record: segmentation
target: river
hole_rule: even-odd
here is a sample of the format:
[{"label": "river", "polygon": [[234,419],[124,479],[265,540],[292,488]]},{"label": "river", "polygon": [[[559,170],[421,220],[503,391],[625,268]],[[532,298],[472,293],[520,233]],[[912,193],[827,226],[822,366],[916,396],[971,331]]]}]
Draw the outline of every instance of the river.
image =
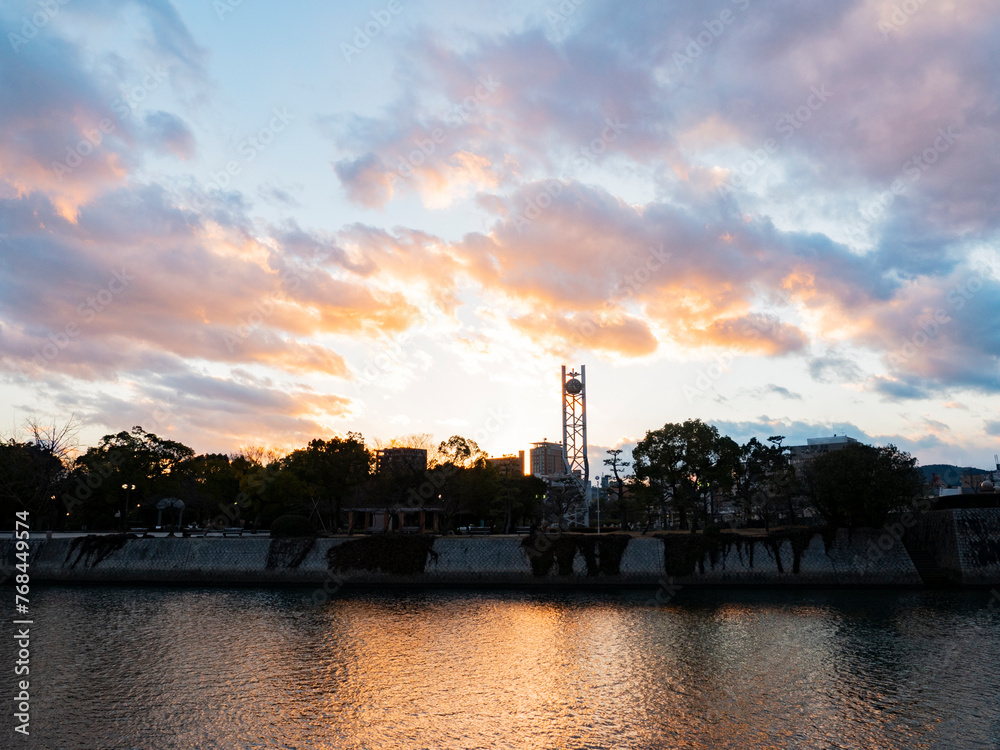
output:
[{"label": "river", "polygon": [[[679,591],[661,605],[645,593],[410,591],[355,592],[316,604],[305,590],[88,587],[39,587],[32,592],[30,738],[12,733],[10,710],[0,746],[32,748],[296,748],[351,749],[568,748],[999,748],[1000,744],[1000,616],[984,591]],[[16,694],[12,668],[4,667],[0,683],[5,697]],[[4,652],[8,665],[16,658],[10,645]]]}]

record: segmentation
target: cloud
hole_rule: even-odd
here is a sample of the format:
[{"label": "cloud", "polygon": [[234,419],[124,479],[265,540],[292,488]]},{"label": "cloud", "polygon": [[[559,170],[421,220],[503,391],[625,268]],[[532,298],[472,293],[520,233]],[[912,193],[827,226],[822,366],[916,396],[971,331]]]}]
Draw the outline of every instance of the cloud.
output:
[{"label": "cloud", "polygon": [[[133,367],[151,350],[224,363],[255,362],[294,372],[315,370],[342,377],[349,371],[340,355],[309,339],[316,335],[400,331],[420,316],[417,306],[398,291],[381,290],[353,275],[353,262],[333,238],[306,232],[293,223],[274,228],[267,238],[248,235],[242,222],[226,227],[175,207],[161,189],[150,187],[112,192],[82,208],[76,225],[67,221],[45,202],[0,201],[0,215],[19,228],[0,249],[5,272],[1,307],[6,323],[7,359],[24,367],[62,368],[80,377],[106,377],[118,367]],[[67,335],[70,341],[52,357],[37,355]],[[42,240],[32,227],[44,223],[48,229]]]},{"label": "cloud", "polygon": [[656,350],[658,343],[646,323],[638,319],[623,316],[617,319],[598,320],[593,318],[587,319],[572,319],[553,312],[549,314],[534,312],[530,315],[511,319],[512,327],[556,353],[567,353],[573,348],[578,348],[619,355],[634,357],[649,355]]},{"label": "cloud", "polygon": [[777,419],[763,415],[754,420],[731,421],[710,419],[706,421],[717,427],[722,434],[728,435],[742,444],[754,437],[762,441],[773,435],[785,435],[784,445],[804,445],[809,438],[826,437],[834,435],[848,436],[866,444],[882,446],[892,444],[912,455],[937,449],[955,450],[958,446],[953,435],[949,441],[935,433],[941,432],[940,428],[932,424],[928,425],[923,420],[906,434],[872,434],[850,422],[809,421]]},{"label": "cloud", "polygon": [[[74,218],[79,207],[104,190],[122,184],[144,161],[148,150],[166,152],[185,160],[193,154],[195,138],[177,115],[159,110],[140,118],[132,116],[138,103],[172,76],[186,80],[193,91],[202,84],[204,54],[168,2],[117,2],[59,5],[56,12],[61,16],[29,39],[22,36],[24,20],[39,8],[32,3],[14,2],[0,12],[0,34],[6,40],[24,40],[0,45],[0,98],[7,104],[0,113],[0,182],[22,195],[38,190],[44,191],[63,216]],[[57,34],[62,23],[83,31],[90,29],[104,32],[117,27],[125,15],[142,27],[136,56],[128,59],[113,51],[87,49],[82,43]],[[126,38],[137,36],[134,25]]]},{"label": "cloud", "polygon": [[[36,379],[62,403],[79,403],[98,419],[142,411],[165,399],[202,412],[174,419],[234,440],[257,423],[282,436],[301,435],[354,408],[335,391],[359,368],[350,357],[361,345],[422,327],[446,349],[483,341],[544,356],[592,352],[607,360],[700,356],[708,349],[801,360],[817,382],[851,384],[866,398],[899,401],[1000,392],[1000,287],[993,273],[1000,220],[1000,137],[996,122],[995,54],[1000,12],[986,0],[922,6],[898,24],[882,0],[839,3],[584,4],[557,30],[537,11],[510,18],[501,34],[483,24],[451,31],[413,21],[390,51],[392,86],[373,86],[356,112],[313,112],[322,139],[321,176],[350,203],[393,217],[383,225],[360,223],[335,203],[329,225],[316,227],[313,174],[284,187],[268,179],[204,196],[196,188],[212,143],[210,59],[170,2],[107,0],[60,6],[61,18],[23,46],[0,52],[0,294],[0,361],[5,379]],[[33,4],[18,0],[0,9],[0,33],[16,32]],[[698,55],[688,51],[724,6],[733,16]],[[909,445],[934,445],[939,424],[914,426]],[[127,383],[141,409],[107,395],[109,383]],[[802,400],[796,390],[768,383],[756,395]],[[229,413],[231,426],[211,427]]]},{"label": "cloud", "polygon": [[851,383],[860,382],[863,378],[862,371],[855,362],[847,358],[830,353],[824,356],[815,358],[809,362],[809,373],[817,381],[827,383]]},{"label": "cloud", "polygon": [[792,391],[784,387],[769,383],[765,386],[755,390],[755,395],[759,397],[764,395],[773,394],[789,400],[802,400],[802,395]]},{"label": "cloud", "polygon": [[197,451],[210,450],[217,447],[259,443],[265,434],[270,444],[298,446],[318,435],[329,434],[328,421],[348,414],[348,401],[341,396],[318,393],[307,387],[285,387],[273,382],[237,376],[223,379],[198,374],[182,367],[161,376],[151,373],[123,389],[90,393],[80,389],[64,389],[60,398],[63,408],[84,416],[88,423],[108,426],[112,429],[121,424],[135,424],[161,434],[184,435]]},{"label": "cloud", "polygon": [[168,112],[158,111],[145,115],[145,132],[144,136],[150,143],[152,148],[170,153],[184,160],[188,160],[194,155],[195,145],[194,135],[180,118]]},{"label": "cloud", "polygon": [[370,152],[355,159],[344,159],[336,162],[333,166],[338,177],[346,189],[349,198],[360,205],[369,208],[382,208],[393,196],[395,192],[394,182],[399,178],[386,168],[376,154]]},{"label": "cloud", "polygon": [[779,355],[802,351],[807,347],[807,338],[803,331],[795,326],[781,322],[775,315],[751,314],[743,316],[717,319],[706,328],[696,332],[689,331],[698,341],[710,343],[715,346],[731,348],[769,355]]},{"label": "cloud", "polygon": [[894,401],[913,399],[920,399],[927,398],[930,394],[918,385],[914,383],[895,380],[883,377],[876,377],[871,380],[870,386],[877,392],[883,395],[887,400]]}]

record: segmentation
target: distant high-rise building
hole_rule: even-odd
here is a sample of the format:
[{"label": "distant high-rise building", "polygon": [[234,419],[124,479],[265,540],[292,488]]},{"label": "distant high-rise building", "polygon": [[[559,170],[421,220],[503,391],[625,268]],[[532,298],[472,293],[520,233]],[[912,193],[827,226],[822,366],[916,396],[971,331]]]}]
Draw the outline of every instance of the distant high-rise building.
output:
[{"label": "distant high-rise building", "polygon": [[533,443],[530,452],[530,466],[532,475],[543,478],[565,475],[567,473],[562,444],[543,441]]},{"label": "distant high-rise building", "polygon": [[852,444],[859,444],[856,439],[843,435],[839,436],[835,435],[831,437],[813,438],[807,439],[807,445],[788,446],[790,463],[796,466],[803,464],[823,454],[833,451],[842,449]]},{"label": "distant high-rise building", "polygon": [[499,457],[491,457],[486,460],[497,469],[501,474],[505,474],[511,477],[524,475],[524,465],[525,453],[522,449],[517,455],[509,454]]}]

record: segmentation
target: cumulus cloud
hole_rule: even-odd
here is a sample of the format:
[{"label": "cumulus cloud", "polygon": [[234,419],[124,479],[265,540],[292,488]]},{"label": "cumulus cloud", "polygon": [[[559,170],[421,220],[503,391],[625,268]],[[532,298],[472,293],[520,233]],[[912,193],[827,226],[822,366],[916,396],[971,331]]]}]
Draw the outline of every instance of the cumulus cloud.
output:
[{"label": "cumulus cloud", "polygon": [[[0,14],[0,35],[10,43],[0,46],[0,97],[7,103],[0,115],[0,186],[6,184],[18,194],[43,190],[64,216],[74,219],[78,207],[105,189],[121,185],[144,160],[147,148],[188,159],[194,151],[194,136],[176,114],[157,110],[142,117],[134,117],[135,107],[170,76],[192,82],[192,90],[202,84],[204,53],[195,43],[173,7],[166,3],[125,0],[110,3],[58,5],[57,13],[63,17],[28,38],[24,36],[26,20],[38,7],[26,2],[9,3]],[[104,31],[118,27],[125,14],[142,25],[144,41],[136,58],[127,61],[118,53],[85,49],[85,43],[52,33],[61,20],[74,27]]]}]

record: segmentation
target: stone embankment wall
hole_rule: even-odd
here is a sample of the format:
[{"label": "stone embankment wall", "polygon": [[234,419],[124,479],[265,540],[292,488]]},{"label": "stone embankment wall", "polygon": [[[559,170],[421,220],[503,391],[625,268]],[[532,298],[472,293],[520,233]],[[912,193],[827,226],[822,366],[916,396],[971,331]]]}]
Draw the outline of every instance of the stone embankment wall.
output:
[{"label": "stone embankment wall", "polygon": [[[31,540],[31,581],[224,584],[298,584],[337,587],[346,584],[407,583],[421,585],[522,585],[863,586],[918,586],[931,582],[928,570],[939,572],[943,581],[956,585],[995,585],[1000,583],[1000,509],[930,511],[887,524],[886,529],[828,533],[808,529],[780,530],[759,538],[724,532],[713,534],[663,534],[641,537],[585,534],[521,537],[446,537],[383,535],[321,539],[217,538],[128,538],[119,535]],[[16,561],[13,540],[0,540],[0,560],[8,574]]]},{"label": "stone embankment wall", "polygon": [[1000,581],[1000,509],[958,509],[926,512],[918,515],[911,526],[904,533],[904,542],[914,560],[925,558],[935,565],[943,578],[953,584],[972,586],[994,585]]},{"label": "stone embankment wall", "polygon": [[[668,534],[633,538],[617,535],[570,534],[560,537],[471,537],[379,536],[327,539],[228,538],[224,539],[142,539],[111,536],[31,540],[31,572],[32,582],[267,584],[286,583],[333,586],[382,583],[508,585],[679,585],[920,586],[923,582],[903,543],[885,544],[884,532],[865,530],[824,535],[807,529],[752,539],[725,532],[715,535]],[[998,513],[978,510],[930,513],[911,529],[927,544],[934,540],[954,583],[976,585],[1000,583]],[[8,572],[15,562],[13,541],[0,541],[0,558]]]}]

